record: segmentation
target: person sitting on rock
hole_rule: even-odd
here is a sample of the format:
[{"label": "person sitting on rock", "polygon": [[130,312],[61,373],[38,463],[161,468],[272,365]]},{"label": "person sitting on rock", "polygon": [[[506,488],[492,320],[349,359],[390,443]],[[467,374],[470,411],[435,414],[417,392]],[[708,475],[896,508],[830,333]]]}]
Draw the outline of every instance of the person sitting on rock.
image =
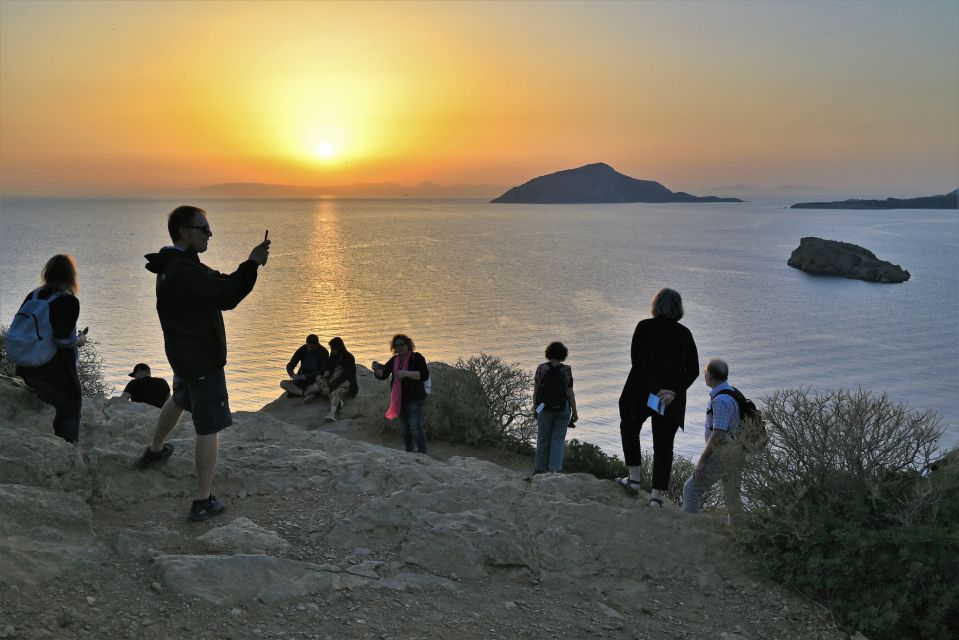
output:
[{"label": "person sitting on rock", "polygon": [[[309,334],[306,339],[306,343],[297,349],[286,367],[290,379],[281,381],[280,385],[287,393],[289,397],[306,395],[306,389],[315,383],[317,378],[327,369],[329,361],[329,353],[320,343],[318,336],[314,334]],[[298,364],[300,366],[299,371],[294,372]]]},{"label": "person sitting on rock", "polygon": [[392,338],[391,345],[394,354],[385,365],[375,361],[371,364],[374,377],[381,380],[391,377],[391,401],[385,416],[391,420],[399,417],[401,423],[406,451],[427,454],[427,444],[426,431],[423,422],[423,409],[426,397],[425,383],[429,378],[429,371],[424,357],[416,351],[413,341],[406,335],[398,334]]},{"label": "person sitting on rock", "polygon": [[321,377],[317,378],[315,383],[305,389],[304,403],[311,401],[317,393],[322,393],[328,396],[330,400],[330,414],[324,418],[329,422],[336,422],[336,411],[342,406],[344,398],[353,398],[358,394],[357,374],[354,356],[346,348],[344,342],[341,337],[335,337],[329,341],[330,353],[330,360],[327,368]]},{"label": "person sitting on rock", "polygon": [[739,405],[733,396],[721,392],[734,389],[728,382],[728,365],[723,359],[713,358],[707,362],[704,373],[705,382],[711,389],[705,424],[705,434],[706,444],[692,475],[685,483],[683,491],[683,511],[692,514],[700,513],[702,499],[706,491],[718,481],[721,485],[728,513],[727,525],[736,526],[737,517],[741,510],[740,485],[740,462],[737,458],[738,449],[726,446],[736,434],[740,419]]},{"label": "person sitting on rock", "polygon": [[162,378],[151,377],[151,368],[146,363],[137,363],[129,376],[133,378],[125,387],[121,395],[121,399],[139,403],[145,403],[161,409],[171,394],[169,384]]}]

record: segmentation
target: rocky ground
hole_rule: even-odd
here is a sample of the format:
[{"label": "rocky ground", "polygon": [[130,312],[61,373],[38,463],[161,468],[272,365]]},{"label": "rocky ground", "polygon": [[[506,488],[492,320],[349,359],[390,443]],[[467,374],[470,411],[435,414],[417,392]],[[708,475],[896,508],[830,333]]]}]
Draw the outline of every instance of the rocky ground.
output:
[{"label": "rocky ground", "polygon": [[399,438],[382,432],[377,390],[344,411],[346,419],[329,426],[321,420],[325,407],[282,399],[258,412],[236,414],[234,426],[222,434],[216,493],[228,504],[225,514],[200,525],[185,519],[193,486],[192,429],[187,421],[175,434],[176,453],[163,468],[140,472],[129,466],[149,438],[158,410],[117,400],[86,402],[80,445],[76,449],[51,435],[52,413],[14,379],[0,377],[0,428],[6,435],[0,455],[0,638],[372,638],[772,638],[840,638],[823,609],[754,576],[717,521],[689,518],[674,508],[651,512],[611,483],[580,474],[539,476],[527,482],[520,461],[504,458],[509,468],[440,446],[428,458],[362,440]]}]

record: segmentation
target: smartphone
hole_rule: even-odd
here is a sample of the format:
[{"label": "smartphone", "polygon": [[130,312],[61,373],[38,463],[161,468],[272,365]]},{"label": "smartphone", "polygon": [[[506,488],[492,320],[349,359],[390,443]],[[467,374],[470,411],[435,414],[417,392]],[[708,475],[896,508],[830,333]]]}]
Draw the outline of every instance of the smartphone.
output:
[{"label": "smartphone", "polygon": [[269,229],[265,230],[264,238],[264,242],[266,242],[268,240],[268,236],[269,232],[268,230]]},{"label": "smartphone", "polygon": [[81,334],[86,335],[88,332],[89,331],[89,327],[85,327],[81,332]]}]

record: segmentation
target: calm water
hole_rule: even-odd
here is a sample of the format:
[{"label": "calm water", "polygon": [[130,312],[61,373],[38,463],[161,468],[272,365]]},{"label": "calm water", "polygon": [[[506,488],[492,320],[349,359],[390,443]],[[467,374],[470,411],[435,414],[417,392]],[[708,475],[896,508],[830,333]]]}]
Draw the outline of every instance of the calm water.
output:
[{"label": "calm water", "polygon": [[[286,361],[308,333],[342,336],[360,363],[386,358],[389,338],[396,330],[410,334],[428,359],[450,362],[485,350],[533,370],[548,342],[561,339],[569,347],[582,420],[573,434],[620,454],[616,401],[628,369],[630,337],[637,321],[648,316],[648,298],[662,285],[678,289],[685,299],[686,323],[698,342],[701,360],[716,354],[730,361],[732,382],[754,397],[788,386],[863,388],[886,392],[915,409],[938,411],[949,426],[946,444],[959,441],[959,413],[951,390],[959,363],[959,216],[953,211],[788,211],[780,203],[556,206],[491,205],[479,200],[200,201],[197,202],[208,211],[214,235],[203,261],[222,271],[233,271],[269,227],[273,253],[252,294],[226,317],[230,354],[227,372],[234,409],[256,409],[276,397]],[[81,277],[81,327],[89,325],[119,392],[135,362],[150,362],[156,375],[170,376],[155,310],[153,275],[144,270],[142,256],[168,243],[164,215],[178,203],[161,201],[30,201],[5,199],[0,207],[0,322],[9,323],[25,293],[35,286],[44,260],[57,251],[76,255]],[[913,279],[902,285],[877,285],[852,280],[816,278],[786,266],[788,256],[806,234],[858,243],[911,271]],[[699,380],[690,391],[686,432],[678,434],[678,449],[690,456],[700,451],[707,387]]]}]

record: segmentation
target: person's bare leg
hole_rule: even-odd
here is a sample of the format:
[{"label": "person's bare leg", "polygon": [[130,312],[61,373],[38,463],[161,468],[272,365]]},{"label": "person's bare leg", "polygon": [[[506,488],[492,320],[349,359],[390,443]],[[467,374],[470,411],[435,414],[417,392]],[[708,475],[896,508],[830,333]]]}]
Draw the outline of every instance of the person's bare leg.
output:
[{"label": "person's bare leg", "polygon": [[176,426],[184,410],[176,404],[171,397],[165,403],[161,409],[156,425],[152,441],[150,447],[151,451],[156,452],[161,450],[167,438]]},{"label": "person's bare leg", "polygon": [[212,494],[212,487],[218,452],[218,433],[206,435],[197,435],[195,445],[195,462],[198,480],[198,487],[195,499],[204,500]]},{"label": "person's bare leg", "polygon": [[285,380],[280,382],[280,387],[290,394],[300,396],[304,395],[304,390],[298,386],[291,380]]}]

